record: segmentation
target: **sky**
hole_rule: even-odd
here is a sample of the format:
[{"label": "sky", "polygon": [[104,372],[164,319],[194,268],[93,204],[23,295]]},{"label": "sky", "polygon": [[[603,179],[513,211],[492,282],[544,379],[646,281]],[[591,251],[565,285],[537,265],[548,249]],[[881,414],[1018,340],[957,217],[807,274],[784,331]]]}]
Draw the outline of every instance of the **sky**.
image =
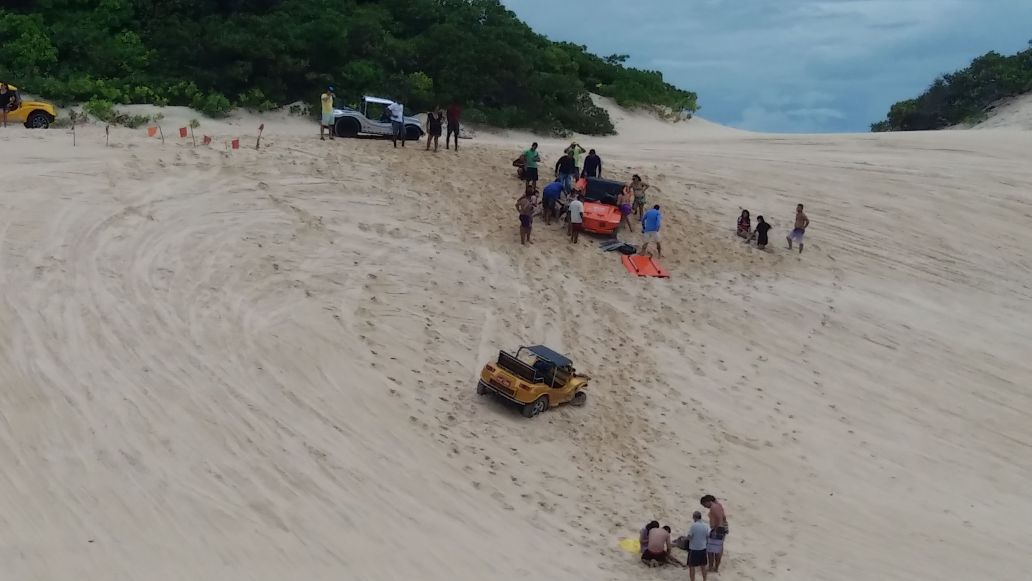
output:
[{"label": "sky", "polygon": [[536,31],[553,40],[575,42],[600,55],[630,54],[630,66],[661,71],[668,82],[699,93],[700,117],[756,132],[834,132],[867,131],[870,124],[883,119],[892,103],[919,95],[937,76],[965,67],[972,59],[992,49],[1007,55],[1026,48],[1032,36],[1032,0],[501,0]]}]

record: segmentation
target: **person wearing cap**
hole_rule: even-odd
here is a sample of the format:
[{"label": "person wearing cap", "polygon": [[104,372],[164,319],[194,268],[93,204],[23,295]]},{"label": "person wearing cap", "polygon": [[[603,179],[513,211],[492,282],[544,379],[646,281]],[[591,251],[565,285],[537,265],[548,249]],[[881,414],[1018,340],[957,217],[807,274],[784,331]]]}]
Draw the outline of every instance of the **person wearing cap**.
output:
[{"label": "person wearing cap", "polygon": [[324,131],[328,133],[331,140],[335,139],[334,132],[334,86],[327,86],[326,90],[321,96],[321,112],[320,139],[325,140]]}]

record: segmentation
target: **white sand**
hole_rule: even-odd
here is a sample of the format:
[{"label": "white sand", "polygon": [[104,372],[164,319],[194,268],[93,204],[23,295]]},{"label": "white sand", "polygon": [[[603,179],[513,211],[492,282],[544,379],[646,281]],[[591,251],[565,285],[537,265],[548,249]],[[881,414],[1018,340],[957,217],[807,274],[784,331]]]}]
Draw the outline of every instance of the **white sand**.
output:
[{"label": "white sand", "polygon": [[974,126],[973,129],[1032,130],[1032,92],[1021,96],[1004,100],[996,104],[986,120]]},{"label": "white sand", "polygon": [[[224,152],[226,138],[254,135],[258,119],[201,123],[218,147],[196,149],[175,137],[163,146],[140,131],[115,130],[106,149],[101,128],[82,129],[76,149],[66,131],[1,131],[0,338],[0,521],[3,525],[3,580],[279,580],[687,579],[685,570],[646,571],[616,545],[652,517],[684,529],[703,492],[725,499],[732,526],[722,579],[806,580],[1028,579],[1032,512],[1032,358],[1032,194],[1031,133],[982,132],[832,136],[763,136],[720,129],[704,122],[650,126],[627,113],[618,137],[581,142],[601,149],[610,175],[644,174],[655,186],[652,199],[664,206],[668,281],[634,279],[590,242],[571,248],[557,229],[537,224],[535,247],[518,246],[511,160],[525,143],[497,137],[465,143],[461,155],[397,149],[380,140],[317,141],[315,126],[292,120],[267,121],[265,149]],[[570,354],[594,379],[587,408],[555,410],[532,421],[474,394],[474,376],[497,349],[544,341]],[[748,248],[731,235],[741,205],[775,223],[770,254]],[[802,201],[813,222],[802,258],[781,248],[795,203]],[[554,140],[542,140],[546,165],[559,155]]]}]

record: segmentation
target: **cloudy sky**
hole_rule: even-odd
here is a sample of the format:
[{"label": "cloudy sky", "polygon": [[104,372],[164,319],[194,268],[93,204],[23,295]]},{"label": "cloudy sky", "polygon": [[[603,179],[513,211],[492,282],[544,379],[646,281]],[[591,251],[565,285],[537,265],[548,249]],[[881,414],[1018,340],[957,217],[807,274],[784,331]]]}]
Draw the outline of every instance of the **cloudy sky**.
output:
[{"label": "cloudy sky", "polygon": [[585,45],[598,54],[630,53],[633,67],[661,70],[668,81],[699,93],[702,116],[718,122],[756,131],[791,132],[866,131],[870,123],[883,119],[891,103],[918,95],[937,75],[965,67],[971,59],[992,49],[1007,54],[1026,48],[1032,36],[1032,0],[502,0],[535,30],[554,40],[565,40]]}]

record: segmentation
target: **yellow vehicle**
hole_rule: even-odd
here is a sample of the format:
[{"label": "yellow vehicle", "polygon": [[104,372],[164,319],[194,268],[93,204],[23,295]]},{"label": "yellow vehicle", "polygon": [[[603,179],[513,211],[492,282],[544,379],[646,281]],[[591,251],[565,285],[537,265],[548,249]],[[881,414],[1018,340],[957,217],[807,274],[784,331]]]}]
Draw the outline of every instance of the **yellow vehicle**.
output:
[{"label": "yellow vehicle", "polygon": [[[47,128],[53,123],[56,118],[56,109],[52,104],[39,101],[22,101],[20,98],[10,106],[12,107],[7,114],[7,120],[8,124],[17,123],[21,123],[30,128]],[[18,91],[17,87],[8,84],[9,91]]]},{"label": "yellow vehicle", "polygon": [[570,359],[542,345],[520,347],[514,355],[500,350],[497,362],[484,365],[477,387],[477,395],[493,394],[520,406],[523,416],[530,418],[553,407],[568,403],[575,406],[585,405],[587,396],[584,390],[590,380],[588,376],[577,374]]}]

